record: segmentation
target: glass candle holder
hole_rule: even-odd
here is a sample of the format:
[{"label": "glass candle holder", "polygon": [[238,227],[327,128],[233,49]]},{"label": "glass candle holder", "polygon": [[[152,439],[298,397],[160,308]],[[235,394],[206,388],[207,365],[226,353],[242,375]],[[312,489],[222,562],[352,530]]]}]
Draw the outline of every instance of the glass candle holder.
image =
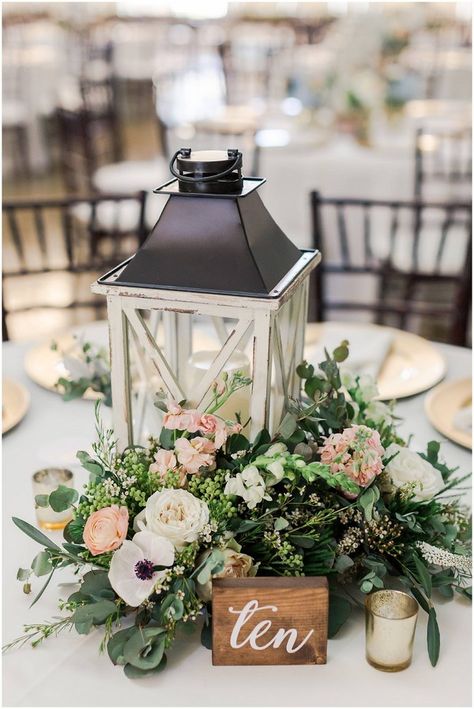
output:
[{"label": "glass candle holder", "polygon": [[[61,485],[68,487],[73,487],[73,474],[70,470],[58,468],[47,468],[37,471],[33,476],[33,490],[34,496],[39,495],[48,495],[55,490]],[[61,512],[56,512],[49,506],[47,507],[36,507],[36,514],[38,523],[41,528],[49,530],[60,530],[64,528],[72,518],[72,512],[71,508]]]},{"label": "glass candle holder", "polygon": [[366,660],[376,669],[388,672],[396,672],[407,668],[411,663],[414,637],[418,612],[418,604],[413,597],[401,591],[389,590],[379,590],[366,597],[365,602],[366,626]]}]

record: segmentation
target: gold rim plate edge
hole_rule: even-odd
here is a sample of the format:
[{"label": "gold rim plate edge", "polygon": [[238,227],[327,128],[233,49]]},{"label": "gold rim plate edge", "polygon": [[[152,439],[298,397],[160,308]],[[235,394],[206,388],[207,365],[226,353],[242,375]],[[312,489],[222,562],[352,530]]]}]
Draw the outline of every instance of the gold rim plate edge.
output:
[{"label": "gold rim plate edge", "polygon": [[25,416],[30,406],[30,394],[24,385],[17,381],[9,378],[4,378],[2,384],[3,389],[2,394],[2,435],[8,432],[20,423]]},{"label": "gold rim plate edge", "polygon": [[426,415],[432,426],[440,433],[453,442],[467,449],[472,449],[472,435],[455,427],[452,422],[453,418],[457,411],[465,405],[472,387],[472,381],[471,377],[444,382],[431,391],[426,397],[424,405]]}]

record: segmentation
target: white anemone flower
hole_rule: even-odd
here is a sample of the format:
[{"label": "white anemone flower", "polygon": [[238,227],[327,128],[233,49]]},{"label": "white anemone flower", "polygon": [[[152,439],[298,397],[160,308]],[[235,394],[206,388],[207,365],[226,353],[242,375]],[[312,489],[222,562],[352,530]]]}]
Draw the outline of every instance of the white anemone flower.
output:
[{"label": "white anemone flower", "polygon": [[165,538],[147,531],[141,531],[134,535],[133,540],[125,540],[122,545],[114,554],[112,558],[109,573],[109,579],[112,587],[120,597],[131,607],[137,607],[149,597],[166,572],[155,570],[156,566],[172,566],[175,554],[173,544]]}]

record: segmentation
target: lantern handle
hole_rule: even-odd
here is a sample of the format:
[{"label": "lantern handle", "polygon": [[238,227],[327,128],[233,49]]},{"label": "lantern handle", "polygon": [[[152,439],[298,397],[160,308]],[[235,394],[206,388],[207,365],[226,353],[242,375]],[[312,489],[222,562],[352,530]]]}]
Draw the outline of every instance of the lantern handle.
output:
[{"label": "lantern handle", "polygon": [[236,151],[237,156],[234,163],[228,168],[220,173],[206,176],[204,177],[195,177],[182,175],[174,169],[174,164],[177,158],[181,153],[183,149],[179,149],[175,153],[170,161],[169,168],[172,175],[180,181],[191,183],[202,182],[212,182],[222,178],[232,173],[236,169],[241,166],[242,154],[240,151]]}]

